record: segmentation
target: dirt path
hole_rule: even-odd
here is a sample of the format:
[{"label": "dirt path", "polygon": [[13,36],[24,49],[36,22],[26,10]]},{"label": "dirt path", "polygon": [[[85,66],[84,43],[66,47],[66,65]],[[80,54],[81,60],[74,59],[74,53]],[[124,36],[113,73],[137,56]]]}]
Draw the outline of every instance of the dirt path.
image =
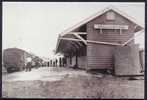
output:
[{"label": "dirt path", "polygon": [[[24,75],[24,73],[17,73],[5,76],[3,76],[2,92],[2,96],[4,97],[17,98],[140,98],[144,99],[144,80],[134,80],[130,81],[122,78],[117,78],[110,75],[92,75],[80,70],[64,69],[64,68],[60,70],[58,69],[50,68],[48,71],[45,67],[41,69],[35,70],[31,72],[26,72],[30,75],[34,75],[38,72],[40,72],[36,78],[35,76],[34,80],[28,79],[28,80],[23,77],[15,77],[15,75]],[[9,79],[5,79],[8,78],[9,76]]]}]

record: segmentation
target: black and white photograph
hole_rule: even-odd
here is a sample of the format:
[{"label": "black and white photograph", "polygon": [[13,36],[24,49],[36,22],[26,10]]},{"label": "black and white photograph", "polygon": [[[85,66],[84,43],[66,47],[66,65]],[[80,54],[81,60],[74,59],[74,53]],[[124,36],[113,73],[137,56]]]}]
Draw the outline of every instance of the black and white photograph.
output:
[{"label": "black and white photograph", "polygon": [[2,2],[2,98],[73,98],[73,99],[77,98],[116,99],[144,99],[145,92],[144,94],[145,86],[144,88],[145,54],[145,2],[78,2]]}]

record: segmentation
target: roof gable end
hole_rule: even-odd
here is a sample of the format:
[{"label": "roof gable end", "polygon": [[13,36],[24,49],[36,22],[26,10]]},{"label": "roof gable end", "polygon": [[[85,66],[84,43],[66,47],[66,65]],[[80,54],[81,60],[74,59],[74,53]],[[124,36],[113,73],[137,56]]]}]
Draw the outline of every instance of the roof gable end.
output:
[{"label": "roof gable end", "polygon": [[134,19],[134,18],[123,12],[113,6],[110,6],[92,15],[84,20],[69,28],[61,33],[61,35],[64,35],[76,29],[77,28],[78,28],[83,25],[87,23],[97,17],[98,17],[103,14],[106,13],[106,12],[111,10],[121,15],[121,16],[126,18],[130,21],[136,24],[142,28],[143,30],[143,26]]}]

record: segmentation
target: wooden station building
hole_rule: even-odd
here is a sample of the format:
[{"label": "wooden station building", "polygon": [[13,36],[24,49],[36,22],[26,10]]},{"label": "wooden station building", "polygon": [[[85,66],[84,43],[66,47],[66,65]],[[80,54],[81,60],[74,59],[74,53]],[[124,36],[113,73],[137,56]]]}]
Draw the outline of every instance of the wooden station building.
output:
[{"label": "wooden station building", "polygon": [[127,15],[127,14],[112,6],[108,7],[101,11],[91,16],[72,27],[66,30],[60,34],[59,35],[56,48],[56,53],[63,53],[67,61],[67,66],[72,66],[77,65],[77,67],[88,70],[91,69],[113,69],[114,65],[114,50],[116,46],[120,46],[131,45],[135,44],[134,41],[134,37],[135,33],[136,33],[143,30],[143,27],[139,24],[137,23],[135,19]]}]

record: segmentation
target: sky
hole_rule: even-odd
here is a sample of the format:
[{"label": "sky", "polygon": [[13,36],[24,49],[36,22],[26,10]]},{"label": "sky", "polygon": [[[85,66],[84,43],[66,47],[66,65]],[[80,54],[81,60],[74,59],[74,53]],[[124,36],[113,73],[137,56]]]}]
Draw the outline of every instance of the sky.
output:
[{"label": "sky", "polygon": [[[97,12],[111,5],[126,13],[130,16],[134,17],[142,26],[144,26],[145,14],[145,8],[144,10],[145,4],[143,3],[121,3],[115,2],[117,3],[93,2],[42,2],[3,2],[3,10],[2,15],[3,21],[2,30],[3,28],[2,35],[2,49],[10,48],[15,47],[26,50],[26,51],[31,52],[41,57],[55,57],[54,52],[52,51],[56,49],[57,40],[59,34],[68,28],[74,25]],[[144,48],[144,33],[143,33],[136,38],[135,37],[135,42],[140,44],[140,48]]]}]

